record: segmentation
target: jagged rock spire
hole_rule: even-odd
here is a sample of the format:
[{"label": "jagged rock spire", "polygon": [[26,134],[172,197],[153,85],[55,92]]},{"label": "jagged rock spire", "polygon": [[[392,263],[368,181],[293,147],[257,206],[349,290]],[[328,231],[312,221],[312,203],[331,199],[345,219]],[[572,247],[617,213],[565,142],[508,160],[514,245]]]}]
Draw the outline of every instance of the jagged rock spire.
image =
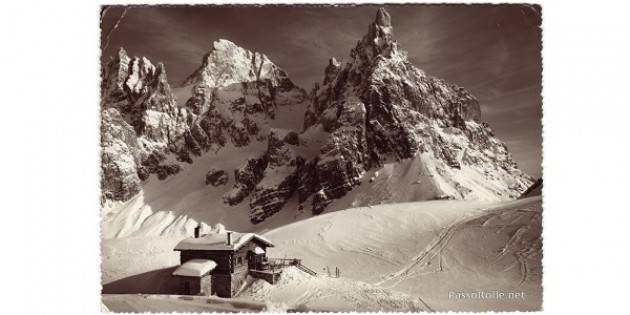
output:
[{"label": "jagged rock spire", "polygon": [[335,57],[331,57],[329,60],[329,64],[330,66],[339,67],[340,64]]},{"label": "jagged rock spire", "polygon": [[128,57],[128,55],[125,49],[121,46],[118,51],[117,55],[119,58]]},{"label": "jagged rock spire", "polygon": [[[362,60],[370,62],[375,56],[382,56],[388,58],[390,58],[398,54],[396,41],[393,38],[393,28],[390,14],[383,8],[379,8],[374,21],[368,26],[368,32],[358,44],[355,51]],[[357,56],[353,54],[353,58]]]},{"label": "jagged rock spire", "polygon": [[[351,59],[336,73],[333,60],[329,61],[323,88],[315,91],[312,105],[305,115],[305,129],[315,125],[328,133],[317,159],[305,162],[298,181],[299,203],[311,198],[313,214],[319,213],[332,202],[362,183],[361,178],[367,171],[380,168],[390,161],[397,160],[401,162],[398,166],[413,167],[417,182],[423,182],[423,187],[412,198],[442,199],[476,199],[518,197],[532,181],[520,171],[512,160],[506,146],[493,136],[491,130],[480,122],[480,106],[477,100],[467,91],[443,80],[428,76],[409,61],[405,52],[398,48],[393,36],[393,28],[390,14],[381,7],[369,25],[368,32],[351,51]],[[379,185],[374,191],[389,190],[388,197],[395,195],[402,182],[397,179],[390,184]],[[445,137],[446,133],[458,136]],[[467,174],[479,174],[471,177]]]},{"label": "jagged rock spire", "polygon": [[391,26],[391,18],[389,14],[383,7],[379,8],[376,16],[375,23],[381,26]]},{"label": "jagged rock spire", "polygon": [[329,58],[329,63],[325,70],[325,75],[323,84],[325,85],[333,81],[336,76],[341,68],[341,63],[334,57]]},{"label": "jagged rock spire", "polygon": [[393,28],[391,24],[391,18],[388,12],[383,8],[379,8],[374,22],[370,25],[368,33],[368,38],[375,47],[376,53],[385,55],[389,57],[390,53],[390,48],[395,44],[393,38]]}]

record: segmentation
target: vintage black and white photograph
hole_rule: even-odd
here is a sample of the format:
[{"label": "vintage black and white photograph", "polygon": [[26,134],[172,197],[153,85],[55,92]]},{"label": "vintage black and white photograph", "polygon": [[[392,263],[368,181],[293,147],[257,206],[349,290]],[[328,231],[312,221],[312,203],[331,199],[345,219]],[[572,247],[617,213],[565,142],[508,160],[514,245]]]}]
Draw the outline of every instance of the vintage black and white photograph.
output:
[{"label": "vintage black and white photograph", "polygon": [[542,6],[526,4],[419,4],[321,5],[206,5],[174,6],[104,5],[100,10],[100,102],[100,204],[100,208],[101,308],[110,312],[349,312],[540,311],[543,297],[542,183]]}]

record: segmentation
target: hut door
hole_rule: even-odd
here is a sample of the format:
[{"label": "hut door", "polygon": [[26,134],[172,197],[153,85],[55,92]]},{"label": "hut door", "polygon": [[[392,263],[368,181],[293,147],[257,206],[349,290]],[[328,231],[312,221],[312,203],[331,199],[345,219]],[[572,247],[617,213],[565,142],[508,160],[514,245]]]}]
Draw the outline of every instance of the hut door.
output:
[{"label": "hut door", "polygon": [[247,255],[248,261],[248,268],[251,269],[258,270],[260,266],[261,262],[260,256],[253,253],[254,252],[249,251]]},{"label": "hut door", "polygon": [[256,269],[255,260],[255,256],[252,251],[248,251],[247,255],[248,263],[248,269]]}]

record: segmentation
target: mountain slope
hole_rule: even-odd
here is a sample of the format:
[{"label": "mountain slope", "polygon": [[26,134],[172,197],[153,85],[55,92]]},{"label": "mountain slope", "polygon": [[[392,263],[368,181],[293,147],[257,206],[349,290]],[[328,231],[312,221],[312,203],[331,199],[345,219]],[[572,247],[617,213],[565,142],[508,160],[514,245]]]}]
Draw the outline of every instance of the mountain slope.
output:
[{"label": "mountain slope", "polygon": [[[369,27],[368,32],[352,51],[348,62],[343,66],[333,58],[326,69],[322,87],[315,87],[313,101],[305,116],[305,129],[320,128],[329,133],[320,153],[309,167],[313,176],[300,183],[301,201],[314,192],[312,208],[315,213],[321,212],[332,200],[342,197],[360,183],[367,170],[390,167],[399,163],[407,163],[415,166],[415,180],[422,185],[415,188],[424,192],[415,194],[416,199],[395,199],[401,201],[433,199],[437,198],[499,200],[518,197],[531,183],[531,179],[517,168],[503,143],[494,137],[488,124],[482,123],[479,102],[463,88],[429,76],[411,64],[393,37],[393,28],[389,14],[383,9],[379,9],[375,20]],[[397,190],[401,186],[393,183],[389,190]]]},{"label": "mountain slope", "polygon": [[[273,241],[276,246],[269,249],[268,257],[285,258],[300,258],[306,266],[316,271],[320,276],[315,278],[296,270],[287,270],[280,283],[272,286],[257,280],[239,295],[238,300],[263,301],[291,309],[379,311],[429,310],[482,311],[539,310],[542,298],[541,277],[541,197],[533,197],[519,200],[492,204],[476,201],[441,200],[354,208],[320,215],[270,230],[261,225],[254,225],[254,231]],[[181,240],[181,236],[139,236],[104,240],[102,244],[102,274],[105,293],[173,293],[178,284],[170,275],[179,261],[178,254],[171,249]],[[480,291],[525,292],[527,299],[479,300],[449,300],[449,291],[475,292]],[[341,270],[341,278],[328,278],[327,273],[334,274],[335,266]],[[188,305],[174,303],[174,309],[182,311],[190,310]]]},{"label": "mountain slope", "polygon": [[187,138],[187,143],[197,155],[211,148],[217,150],[229,140],[237,147],[248,145],[252,139],[265,140],[270,128],[298,128],[298,122],[287,116],[298,114],[304,110],[307,95],[302,89],[294,85],[285,71],[273,64],[264,54],[247,50],[227,40],[221,39],[214,42],[211,51],[202,58],[202,64],[175,91],[181,105],[193,113],[191,136]]},{"label": "mountain slope", "polygon": [[384,9],[380,9],[368,32],[351,52],[350,61],[343,66],[333,57],[324,71],[323,87],[316,86],[312,93],[312,100],[305,114],[303,133],[295,135],[274,132],[269,139],[269,149],[261,161],[248,177],[257,179],[246,186],[255,187],[250,204],[250,221],[259,223],[278,212],[293,195],[298,195],[298,209],[310,208],[311,213],[318,214],[326,210],[369,204],[375,200],[355,200],[349,205],[332,205],[365,182],[368,190],[373,190],[379,202],[393,202],[440,199],[468,199],[494,201],[516,198],[531,184],[531,178],[520,171],[502,142],[495,137],[486,122],[482,123],[479,102],[463,88],[429,76],[408,62],[406,54],[393,39],[393,29],[390,16]]},{"label": "mountain slope", "polygon": [[166,155],[176,151],[178,141],[188,128],[186,121],[186,112],[177,107],[168,82],[163,64],[154,65],[144,57],[129,57],[122,47],[116,56],[104,67],[101,100],[101,130],[102,164],[101,180],[102,200],[127,200],[142,190],[142,183],[153,173],[162,179],[179,171],[179,165],[174,163],[165,163]]},{"label": "mountain slope", "polygon": [[[540,196],[518,200],[492,204],[470,201],[430,201],[354,208],[321,215],[266,232],[264,236],[277,244],[268,250],[271,257],[299,257],[305,265],[321,274],[334,273],[335,267],[340,268],[342,277],[368,283],[383,289],[419,297],[432,309],[438,311],[480,311],[539,310],[541,303],[542,251],[541,228],[542,208]],[[318,298],[318,288],[309,294],[310,300],[298,298],[304,290],[299,283],[293,283],[292,289],[268,287],[265,297],[274,301],[282,301],[291,306],[293,302],[316,305],[326,298]],[[449,292],[496,291],[505,292],[525,292],[526,299],[482,300],[449,300]]]},{"label": "mountain slope", "polygon": [[519,197],[532,183],[532,179],[520,171],[503,143],[495,137],[487,123],[483,122],[478,101],[465,89],[427,75],[411,64],[394,39],[391,17],[381,8],[365,35],[351,51],[350,57],[345,64],[332,58],[325,70],[322,84],[315,87],[310,95],[292,83],[287,74],[263,54],[242,48],[227,40],[217,40],[201,61],[201,65],[177,88],[169,88],[163,65],[154,66],[145,58],[129,58],[122,52],[106,67],[103,89],[103,236],[121,237],[126,235],[188,233],[195,222],[222,223],[233,229],[248,231],[255,229],[253,223],[271,227],[325,212],[372,204],[442,199],[497,201]]},{"label": "mountain slope", "polygon": [[[292,83],[285,72],[270,61],[264,54],[248,51],[226,40],[217,40],[204,58],[201,65],[180,87],[170,89],[163,66],[155,67],[144,57],[129,58],[123,50],[109,63],[104,71],[102,113],[102,162],[103,212],[102,229],[104,237],[121,237],[133,234],[185,233],[198,220],[239,224],[245,229],[251,224],[247,218],[248,203],[243,200],[254,192],[259,178],[254,181],[249,172],[262,172],[267,165],[272,166],[275,152],[273,138],[280,132],[296,135],[290,129],[300,130],[301,121],[294,118],[303,116],[307,94]],[[254,164],[254,170],[248,167],[250,160],[263,160],[265,166]],[[219,182],[206,179],[215,177],[223,177]]]}]

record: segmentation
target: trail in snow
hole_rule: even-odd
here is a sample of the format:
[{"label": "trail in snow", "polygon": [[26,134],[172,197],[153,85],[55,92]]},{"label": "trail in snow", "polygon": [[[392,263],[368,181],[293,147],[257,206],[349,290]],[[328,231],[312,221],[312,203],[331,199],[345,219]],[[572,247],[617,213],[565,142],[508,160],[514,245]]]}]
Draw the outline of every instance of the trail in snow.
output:
[{"label": "trail in snow", "polygon": [[[243,290],[240,299],[270,303],[270,307],[279,308],[374,311],[383,310],[393,311],[496,310],[538,310],[542,297],[541,274],[541,216],[540,197],[536,197],[496,204],[460,201],[438,201],[395,204],[356,208],[324,214],[267,231],[263,234],[277,245],[267,251],[270,257],[298,257],[305,265],[319,273],[318,277],[312,277],[296,268],[282,275],[282,283],[272,286],[256,280]],[[103,284],[113,293],[130,284],[137,292],[156,286],[164,287],[169,285],[160,271],[178,264],[178,256],[171,248],[181,237],[142,236],[103,240]],[[448,299],[448,291],[498,290],[525,291],[528,297],[525,301],[453,301]],[[326,270],[334,270],[335,266],[341,270],[341,278],[326,277]],[[187,304],[181,304],[179,310],[188,311]],[[176,298],[171,303],[179,303]]]},{"label": "trail in snow", "polygon": [[[299,257],[317,269],[340,267],[343,277],[366,282],[387,290],[420,296],[429,307],[436,310],[534,310],[540,307],[542,290],[541,283],[541,216],[540,197],[495,204],[451,201],[408,203],[357,208],[327,214],[292,224],[267,232],[266,236],[279,244],[276,248],[270,249],[270,254],[289,257]],[[525,301],[448,301],[448,292],[454,290],[524,290],[530,298]]]}]

